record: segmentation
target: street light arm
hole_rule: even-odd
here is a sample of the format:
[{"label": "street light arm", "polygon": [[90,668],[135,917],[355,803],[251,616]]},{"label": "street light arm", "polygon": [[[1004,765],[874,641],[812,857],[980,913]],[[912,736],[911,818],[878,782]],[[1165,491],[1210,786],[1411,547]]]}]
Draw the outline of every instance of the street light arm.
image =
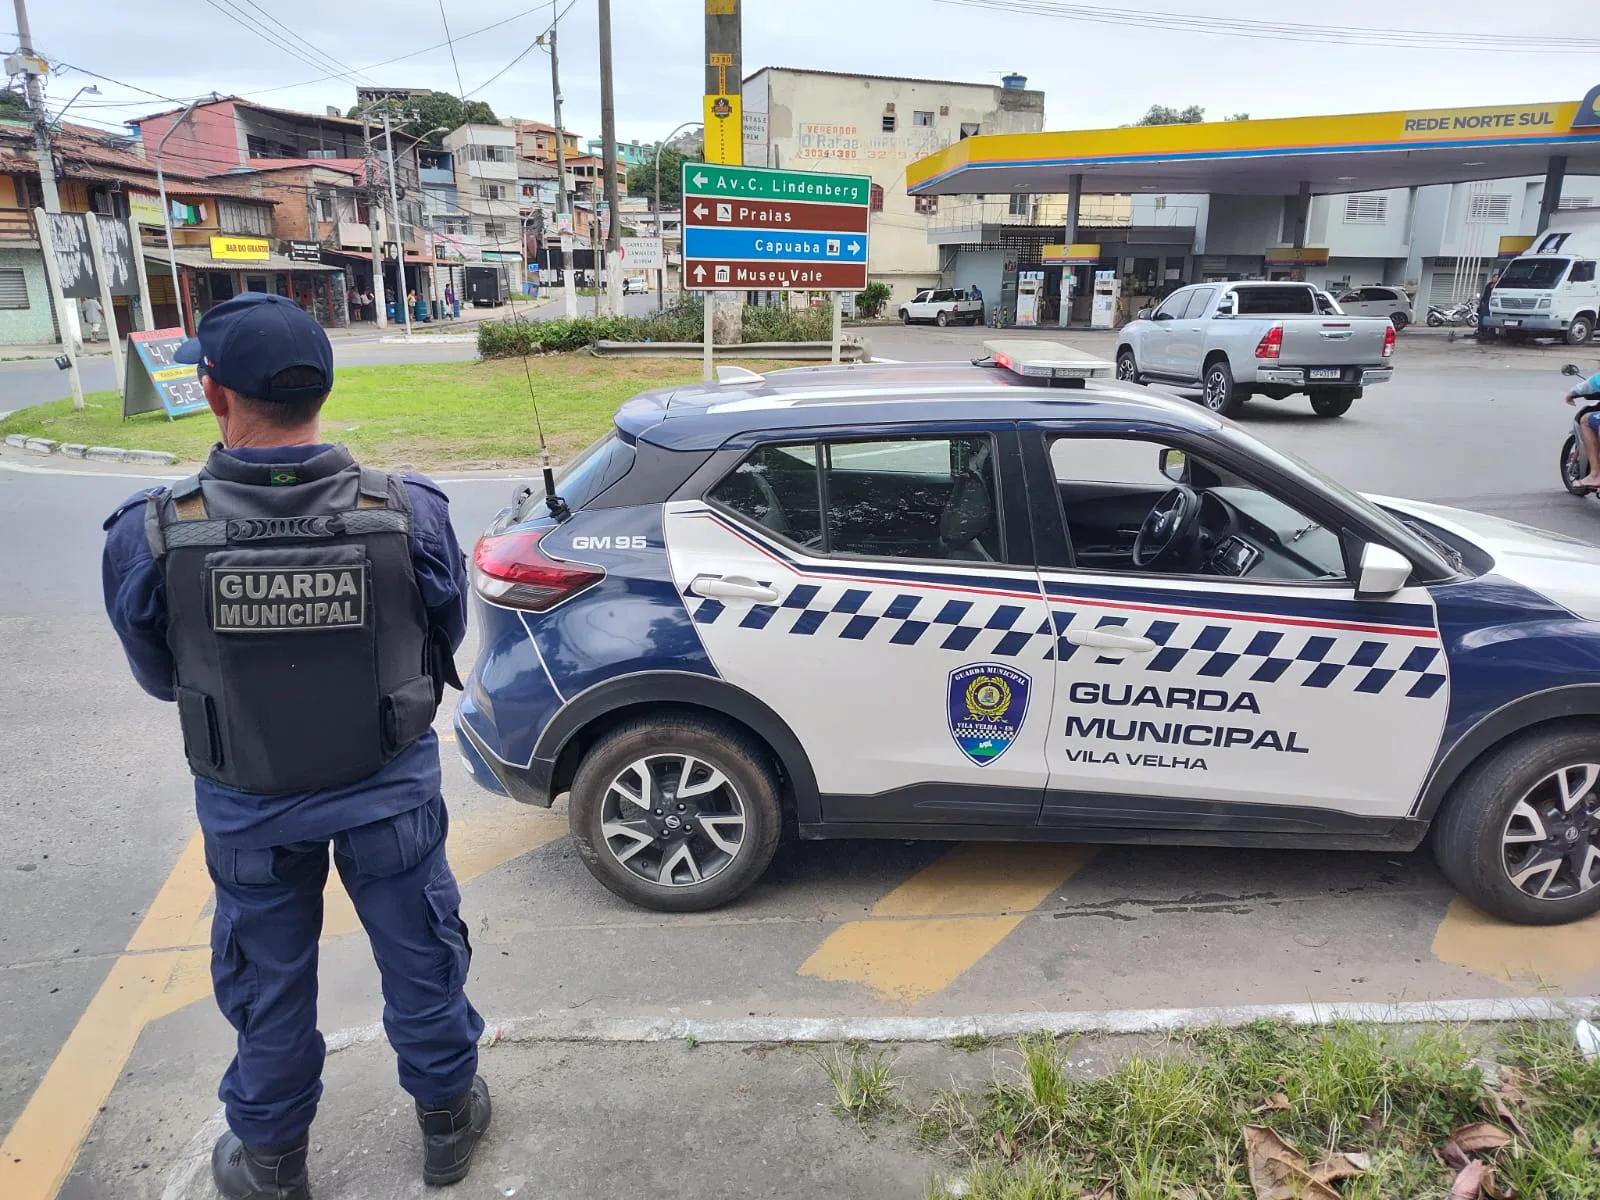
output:
[{"label": "street light arm", "polygon": [[177,120],[171,123],[158,142],[155,158],[155,163],[159,194],[163,218],[163,226],[179,327],[185,334],[189,332],[184,310],[183,297],[172,235],[171,212],[167,199],[162,162],[165,144],[172,134],[189,119],[198,103],[198,99],[189,103]]}]

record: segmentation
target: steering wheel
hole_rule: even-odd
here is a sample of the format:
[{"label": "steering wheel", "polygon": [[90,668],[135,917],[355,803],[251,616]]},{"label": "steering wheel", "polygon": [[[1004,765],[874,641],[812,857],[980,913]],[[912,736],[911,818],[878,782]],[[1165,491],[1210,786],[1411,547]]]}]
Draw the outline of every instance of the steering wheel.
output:
[{"label": "steering wheel", "polygon": [[1138,532],[1132,554],[1134,566],[1148,568],[1177,559],[1188,547],[1197,529],[1199,512],[1199,496],[1192,488],[1179,484],[1165,493],[1147,515]]}]

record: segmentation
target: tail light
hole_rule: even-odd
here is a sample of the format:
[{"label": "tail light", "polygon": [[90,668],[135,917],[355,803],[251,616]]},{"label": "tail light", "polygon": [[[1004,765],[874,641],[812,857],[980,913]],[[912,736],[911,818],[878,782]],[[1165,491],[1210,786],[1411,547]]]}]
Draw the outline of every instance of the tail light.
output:
[{"label": "tail light", "polygon": [[552,559],[540,547],[540,540],[556,527],[549,527],[480,537],[474,549],[474,587],[480,596],[493,603],[535,611],[544,611],[603,578],[605,573],[601,568],[586,564],[571,564]]},{"label": "tail light", "polygon": [[1382,350],[1382,357],[1387,358],[1392,357],[1396,344],[1396,331],[1392,324],[1385,328],[1384,342]]},{"label": "tail light", "polygon": [[1255,359],[1270,360],[1276,360],[1280,358],[1283,338],[1283,329],[1281,325],[1273,325],[1259,341],[1254,353]]}]

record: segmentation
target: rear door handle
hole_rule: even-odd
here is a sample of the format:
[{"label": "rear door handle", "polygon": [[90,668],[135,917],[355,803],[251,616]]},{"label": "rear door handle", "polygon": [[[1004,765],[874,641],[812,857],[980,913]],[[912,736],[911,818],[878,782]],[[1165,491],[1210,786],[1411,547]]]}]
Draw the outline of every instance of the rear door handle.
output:
[{"label": "rear door handle", "polygon": [[1067,641],[1074,645],[1093,648],[1122,650],[1137,653],[1149,653],[1158,649],[1158,644],[1147,637],[1117,633],[1101,629],[1074,630],[1069,628],[1064,635]]},{"label": "rear door handle", "polygon": [[772,603],[778,600],[778,592],[770,586],[746,577],[735,575],[724,576],[700,575],[691,583],[690,590],[701,596],[709,598],[746,600],[761,603]]}]

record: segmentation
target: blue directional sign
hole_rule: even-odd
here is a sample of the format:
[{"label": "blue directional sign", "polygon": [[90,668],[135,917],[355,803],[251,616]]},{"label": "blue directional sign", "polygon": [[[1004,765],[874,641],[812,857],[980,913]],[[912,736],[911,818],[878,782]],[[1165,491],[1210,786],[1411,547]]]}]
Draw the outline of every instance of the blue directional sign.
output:
[{"label": "blue directional sign", "polygon": [[686,226],[684,230],[684,252],[690,259],[810,262],[864,262],[866,257],[866,239],[863,235],[822,232]]}]

